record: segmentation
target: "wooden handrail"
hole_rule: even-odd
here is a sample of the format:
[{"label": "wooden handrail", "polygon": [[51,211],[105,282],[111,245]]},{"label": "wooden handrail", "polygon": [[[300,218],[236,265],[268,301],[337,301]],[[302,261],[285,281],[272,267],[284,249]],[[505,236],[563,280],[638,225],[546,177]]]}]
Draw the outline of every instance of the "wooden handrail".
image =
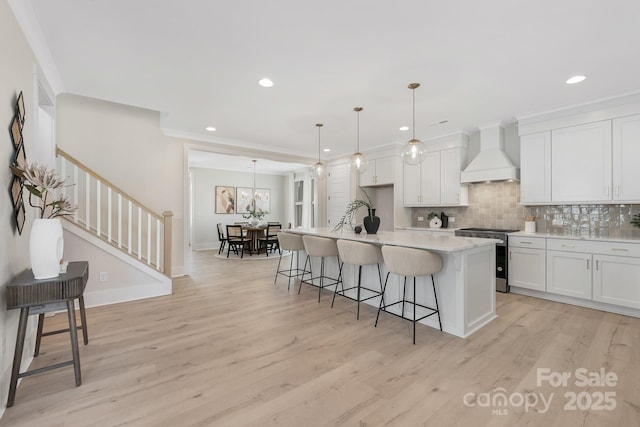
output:
[{"label": "wooden handrail", "polygon": [[[163,216],[154,212],[154,211],[125,192],[98,174],[78,160],[61,149],[56,146],[56,154],[61,156],[68,160],[72,163],[76,165],[81,169],[91,176],[110,187],[132,202],[136,205],[142,208],[153,216],[156,220],[163,220]],[[66,177],[61,177],[62,179]]]}]

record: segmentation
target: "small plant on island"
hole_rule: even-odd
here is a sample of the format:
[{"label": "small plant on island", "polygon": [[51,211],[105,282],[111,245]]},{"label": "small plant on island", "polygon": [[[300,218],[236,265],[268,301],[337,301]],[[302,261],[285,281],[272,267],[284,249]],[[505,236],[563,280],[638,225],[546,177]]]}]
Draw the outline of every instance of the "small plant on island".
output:
[{"label": "small plant on island", "polygon": [[360,191],[364,194],[366,200],[360,199],[356,199],[352,201],[348,204],[344,215],[339,219],[338,223],[334,226],[333,231],[339,231],[346,225],[352,226],[355,215],[358,210],[363,207],[368,209],[368,215],[372,220],[374,216],[373,210],[375,209],[374,203],[366,191],[359,186]]}]

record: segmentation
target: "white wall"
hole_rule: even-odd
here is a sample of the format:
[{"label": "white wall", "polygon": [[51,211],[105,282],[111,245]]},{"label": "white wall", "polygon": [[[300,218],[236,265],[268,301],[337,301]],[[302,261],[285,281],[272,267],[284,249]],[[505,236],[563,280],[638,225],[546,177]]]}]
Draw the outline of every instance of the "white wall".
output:
[{"label": "white wall", "polygon": [[[193,202],[192,249],[202,249],[218,247],[217,223],[231,224],[237,221],[246,221],[241,214],[215,214],[215,186],[247,187],[251,188],[253,184],[253,172],[243,172],[198,168],[191,168],[193,191]],[[287,176],[256,173],[256,188],[267,188],[271,190],[271,209],[269,214],[265,215],[264,221],[280,221],[285,228],[288,221],[288,212],[286,204],[289,178]]]},{"label": "white wall", "polygon": [[183,232],[183,148],[184,140],[163,135],[159,127],[160,113],[152,111],[69,94],[62,94],[57,97],[57,145],[92,170],[159,214],[168,210],[173,211],[172,271],[174,276],[184,271]]},{"label": "white wall", "polygon": [[[0,369],[0,416],[5,410],[18,322],[19,310],[6,311],[5,287],[12,278],[29,266],[28,253],[28,243],[33,214],[33,210],[26,206],[27,218],[22,235],[18,235],[15,225],[9,191],[12,176],[8,167],[14,157],[14,150],[8,131],[14,112],[15,101],[18,93],[23,90],[26,112],[26,118],[23,132],[27,157],[29,161],[33,153],[35,100],[34,87],[34,70],[36,61],[31,49],[21,31],[6,1],[0,1],[0,50],[3,59],[0,68],[0,121],[3,131],[0,141],[0,186],[3,190],[0,194]],[[25,344],[23,361],[31,358],[35,335],[34,320],[32,316],[27,334],[29,338]]]}]

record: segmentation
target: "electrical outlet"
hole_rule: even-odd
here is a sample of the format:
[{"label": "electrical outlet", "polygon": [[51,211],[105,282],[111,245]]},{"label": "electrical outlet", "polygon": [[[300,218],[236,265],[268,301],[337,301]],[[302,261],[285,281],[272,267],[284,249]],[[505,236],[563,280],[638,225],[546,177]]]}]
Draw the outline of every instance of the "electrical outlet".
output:
[{"label": "electrical outlet", "polygon": [[456,220],[455,217],[449,217],[448,219],[449,223],[455,223]]},{"label": "electrical outlet", "polygon": [[417,220],[420,221],[424,221],[424,217],[422,216],[418,216]]},{"label": "electrical outlet", "polygon": [[99,275],[99,280],[100,282],[104,282],[108,281],[108,273],[106,272],[100,272]]}]

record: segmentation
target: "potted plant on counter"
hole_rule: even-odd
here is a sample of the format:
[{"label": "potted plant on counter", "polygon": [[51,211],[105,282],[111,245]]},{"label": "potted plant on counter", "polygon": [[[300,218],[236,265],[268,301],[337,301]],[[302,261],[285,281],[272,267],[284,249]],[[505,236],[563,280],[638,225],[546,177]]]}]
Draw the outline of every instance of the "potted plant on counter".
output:
[{"label": "potted plant on counter", "polygon": [[353,219],[357,211],[361,208],[366,208],[368,211],[368,215],[364,217],[363,221],[365,229],[368,234],[375,234],[379,228],[380,224],[380,218],[375,215],[375,207],[374,203],[366,191],[360,187],[360,191],[364,194],[365,199],[356,199],[350,202],[347,206],[345,213],[334,227],[333,231],[341,230],[346,225],[353,226]]},{"label": "potted plant on counter", "polygon": [[427,217],[427,219],[429,222],[429,227],[432,228],[439,228],[442,226],[442,222],[437,213],[434,212],[430,212]]}]

